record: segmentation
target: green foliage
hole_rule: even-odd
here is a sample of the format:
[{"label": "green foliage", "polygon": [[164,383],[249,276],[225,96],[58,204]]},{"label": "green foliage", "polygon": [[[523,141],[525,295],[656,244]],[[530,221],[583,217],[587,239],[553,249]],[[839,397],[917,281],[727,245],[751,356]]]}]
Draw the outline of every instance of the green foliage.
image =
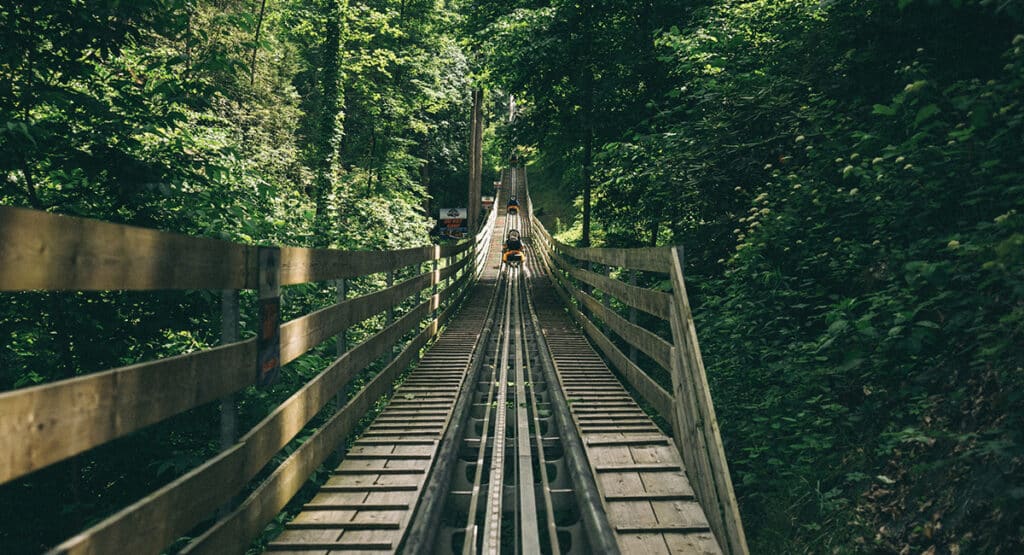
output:
[{"label": "green foliage", "polygon": [[[464,150],[467,140],[469,63],[455,34],[458,17],[453,7],[425,0],[384,1],[290,0],[261,3],[240,0],[104,0],[92,2],[6,2],[0,10],[0,203],[243,242],[362,249],[401,248],[425,243],[430,222],[422,212],[430,196],[465,190]],[[151,293],[110,292],[4,294],[0,318],[0,392],[209,347],[219,343],[219,291]],[[40,552],[197,466],[217,451],[218,408],[214,402],[0,488],[0,553]],[[247,430],[333,360],[333,345],[326,345],[284,368],[279,385],[238,395],[240,430]],[[290,318],[333,303],[336,293],[328,283],[285,288],[283,307]],[[255,298],[242,295],[243,335],[252,334]],[[350,296],[383,288],[383,280],[372,277],[350,283]],[[380,317],[349,331],[352,344],[381,329]]]},{"label": "green foliage", "polygon": [[[574,70],[583,65],[592,73],[602,121],[595,123],[595,218],[607,246],[684,244],[699,335],[753,552],[1019,552],[1022,546],[1021,468],[1024,367],[1023,160],[1021,151],[1024,86],[1024,13],[1015,2],[931,0],[903,1],[736,0],[619,7],[618,3],[526,6],[499,13],[487,32],[494,79],[527,100],[515,136],[538,149],[537,188],[563,187],[577,195],[579,139],[586,81]],[[588,10],[601,27],[583,39],[571,33],[582,20],[577,9]],[[580,228],[568,224],[563,239],[581,239]],[[590,53],[574,51],[578,40],[592,45]]]}]

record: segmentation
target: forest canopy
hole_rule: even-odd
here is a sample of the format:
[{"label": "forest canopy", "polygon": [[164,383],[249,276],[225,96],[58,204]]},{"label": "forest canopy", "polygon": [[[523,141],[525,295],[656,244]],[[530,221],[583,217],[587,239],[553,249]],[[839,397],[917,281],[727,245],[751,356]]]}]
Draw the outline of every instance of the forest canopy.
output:
[{"label": "forest canopy", "polygon": [[1010,553],[1020,551],[1024,537],[1022,459],[1024,448],[1024,171],[1024,7],[1018,2],[955,0],[757,0],[612,2],[485,2],[478,23],[493,81],[517,95],[521,109],[508,140],[531,150],[535,202],[564,239],[605,246],[683,245],[702,350],[752,552]]},{"label": "forest canopy", "polygon": [[[34,0],[0,4],[0,203],[245,243],[383,250],[426,244],[434,210],[467,202],[472,91],[485,91],[484,184],[514,157],[528,165],[533,203],[548,229],[578,246],[683,246],[694,316],[748,539],[754,553],[1016,553],[1024,550],[1024,90],[1024,4],[1015,0],[459,0]],[[213,291],[0,294],[0,392],[217,345],[220,297]],[[217,407],[206,406],[0,488],[0,552],[40,552],[194,467],[217,452]],[[290,365],[274,389],[246,391],[238,403],[243,426],[257,421],[331,361],[325,346]],[[287,310],[296,315],[328,305],[336,297],[329,283],[287,288]],[[356,293],[383,285],[371,279],[351,284]],[[376,320],[351,332],[356,339],[375,332]]]}]

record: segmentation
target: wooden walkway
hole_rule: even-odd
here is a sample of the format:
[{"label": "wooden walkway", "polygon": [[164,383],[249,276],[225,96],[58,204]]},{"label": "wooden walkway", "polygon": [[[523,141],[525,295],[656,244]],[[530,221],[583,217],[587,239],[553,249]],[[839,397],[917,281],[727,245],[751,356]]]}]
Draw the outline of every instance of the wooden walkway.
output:
[{"label": "wooden walkway", "polygon": [[660,553],[722,553],[688,480],[680,456],[669,437],[662,433],[637,404],[578,329],[570,321],[546,278],[535,279],[533,290],[537,313],[557,374],[596,480],[608,520],[623,553],[651,554]]},{"label": "wooden walkway", "polygon": [[398,387],[392,400],[350,450],[320,491],[268,546],[268,550],[277,553],[325,554],[329,552],[393,552],[397,550],[416,507],[429,472],[434,463],[440,438],[450,419],[456,399],[469,370],[493,286],[482,284],[476,287],[459,316],[428,351],[406,381]]}]

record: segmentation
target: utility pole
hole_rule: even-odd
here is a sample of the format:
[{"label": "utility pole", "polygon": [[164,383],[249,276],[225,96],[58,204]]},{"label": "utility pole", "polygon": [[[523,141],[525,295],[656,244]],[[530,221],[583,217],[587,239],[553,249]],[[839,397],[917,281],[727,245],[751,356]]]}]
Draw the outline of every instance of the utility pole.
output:
[{"label": "utility pole", "polygon": [[482,115],[483,92],[481,88],[472,92],[472,106],[470,144],[470,173],[469,177],[468,226],[471,233],[476,232],[481,206],[482,156],[482,134],[483,130]]}]

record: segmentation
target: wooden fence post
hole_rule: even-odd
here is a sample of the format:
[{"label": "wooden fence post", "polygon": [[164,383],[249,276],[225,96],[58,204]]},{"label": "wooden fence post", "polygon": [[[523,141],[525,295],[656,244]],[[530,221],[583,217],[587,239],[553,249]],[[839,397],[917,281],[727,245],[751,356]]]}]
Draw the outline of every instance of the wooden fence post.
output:
[{"label": "wooden fence post", "polygon": [[704,509],[712,528],[726,552],[732,555],[745,555],[749,553],[716,418],[685,287],[683,271],[683,248],[677,247],[672,250],[671,275],[673,290],[673,304],[671,314],[673,342],[672,377],[674,414],[672,420],[675,439],[697,497]]},{"label": "wooden fence post", "polygon": [[[347,328],[340,331],[336,338],[335,344],[336,350],[336,357],[339,358],[348,350]],[[347,291],[348,285],[346,277],[335,281],[336,291],[336,301],[340,303],[345,301],[347,297]],[[336,402],[339,410],[343,407],[347,400],[342,391],[338,391],[336,395]]]},{"label": "wooden fence post", "polygon": [[[606,292],[602,291],[602,298],[601,302],[604,307],[610,309],[610,295]],[[602,322],[602,326],[601,329],[603,334],[610,337],[608,324],[606,322]],[[603,266],[603,273],[605,276],[610,278],[611,276],[612,266]]]},{"label": "wooden fence post", "polygon": [[[433,274],[431,280],[432,284],[431,297],[438,295],[438,283],[439,281],[438,276],[440,254],[441,250],[439,245],[435,247],[431,263],[431,270]],[[440,302],[438,302],[438,307],[432,312],[432,319],[436,319],[441,311]]]},{"label": "wooden fence post", "polygon": [[[222,291],[221,314],[221,335],[220,344],[224,345],[239,341],[239,325],[240,321],[239,302],[239,290],[226,289]],[[224,450],[232,446],[235,442],[237,435],[237,419],[233,393],[221,398],[220,433],[220,449]]]},{"label": "wooden fence post", "polygon": [[257,336],[257,385],[267,386],[275,382],[280,370],[280,322],[281,310],[280,294],[281,290],[280,277],[280,249],[276,247],[258,247],[258,292],[259,314]]},{"label": "wooden fence post", "polygon": [[[630,344],[629,351],[629,359],[633,364],[637,364],[638,360],[638,352],[636,347]],[[635,326],[637,322],[637,308],[630,306],[629,309],[629,322]],[[632,286],[636,286],[637,282],[637,278],[638,270],[629,270],[629,284]]]},{"label": "wooden fence post", "polygon": [[[389,327],[394,321],[395,305],[391,304],[387,311],[385,328]],[[395,275],[395,270],[393,269],[387,272],[386,279],[386,287],[390,288],[394,285]],[[394,360],[396,344],[389,349],[388,361],[390,362]]]},{"label": "wooden fence post", "polygon": [[[226,289],[222,291],[221,314],[221,345],[238,342],[240,333],[239,290]],[[224,451],[232,447],[235,443],[237,436],[237,412],[234,394],[228,394],[220,399],[220,450]],[[234,497],[218,509],[218,517],[224,517],[234,509]]]}]

